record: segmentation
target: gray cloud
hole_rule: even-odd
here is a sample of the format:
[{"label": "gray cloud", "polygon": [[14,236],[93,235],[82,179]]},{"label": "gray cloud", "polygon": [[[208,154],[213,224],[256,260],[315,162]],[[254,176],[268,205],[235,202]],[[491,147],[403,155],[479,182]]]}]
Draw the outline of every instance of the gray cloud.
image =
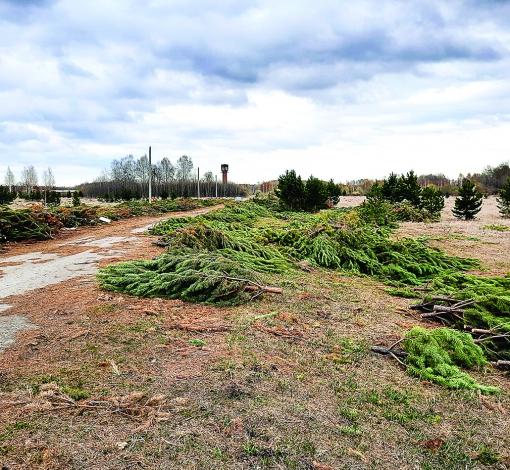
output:
[{"label": "gray cloud", "polygon": [[[232,148],[267,152],[316,146],[339,138],[340,134],[333,122],[343,122],[342,136],[358,143],[363,140],[362,132],[392,134],[391,126],[458,125],[471,120],[490,126],[507,121],[509,94],[498,83],[506,80],[510,71],[508,24],[510,20],[510,1],[439,1],[365,0],[347,5],[340,2],[271,1],[166,1],[116,3],[37,0],[26,1],[0,0],[0,91],[2,98],[0,143],[15,146],[23,142],[44,141],[43,151],[60,153],[59,146],[100,146],[131,145],[150,131],[153,117],[172,107],[181,115],[163,114],[166,121],[154,138],[183,149],[225,147],[230,135]],[[294,114],[304,113],[301,121],[295,122],[277,106],[299,106]],[[254,129],[240,129],[230,110],[249,120]],[[272,117],[271,100],[274,100],[275,121],[267,128],[266,121]],[[291,124],[300,129],[298,137],[286,127]],[[167,140],[167,127],[172,126],[173,140]],[[303,124],[310,117],[305,113],[314,113],[314,122]],[[218,126],[227,114],[230,122]],[[302,99],[310,108],[299,108]],[[266,95],[269,102],[258,103]],[[266,114],[256,114],[262,108]]]}]

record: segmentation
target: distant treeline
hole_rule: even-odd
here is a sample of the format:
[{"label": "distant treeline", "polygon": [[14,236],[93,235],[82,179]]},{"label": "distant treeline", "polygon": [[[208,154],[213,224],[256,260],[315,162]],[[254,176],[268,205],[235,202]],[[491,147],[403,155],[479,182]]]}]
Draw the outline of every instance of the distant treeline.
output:
[{"label": "distant treeline", "polygon": [[[448,178],[442,173],[422,175],[418,176],[418,183],[422,188],[432,185],[441,190],[443,196],[457,195],[459,188],[466,179],[470,180],[474,182],[478,191],[486,195],[498,194],[507,180],[510,176],[510,162],[504,162],[495,167],[487,166],[482,173],[467,174],[467,175],[460,174],[457,178],[452,179]],[[340,183],[340,187],[342,187],[347,195],[366,195],[370,190],[374,183],[382,184],[384,180],[361,179],[345,182],[347,183]],[[260,190],[264,192],[268,192],[269,187],[271,190],[276,182],[267,182],[262,184]]]},{"label": "distant treeline", "polygon": [[[152,164],[152,196],[165,198],[172,197],[197,197],[199,189],[201,197],[224,197],[247,196],[247,188],[235,183],[225,183],[217,180],[211,171],[205,172],[198,182],[198,173],[194,171],[192,159],[184,155],[178,159],[174,165],[169,159],[165,158],[158,162]],[[98,197],[111,200],[148,198],[149,164],[147,154],[136,160],[131,154],[121,159],[112,161],[110,170],[104,170],[102,175],[91,183],[85,183],[78,186],[86,197]]]}]

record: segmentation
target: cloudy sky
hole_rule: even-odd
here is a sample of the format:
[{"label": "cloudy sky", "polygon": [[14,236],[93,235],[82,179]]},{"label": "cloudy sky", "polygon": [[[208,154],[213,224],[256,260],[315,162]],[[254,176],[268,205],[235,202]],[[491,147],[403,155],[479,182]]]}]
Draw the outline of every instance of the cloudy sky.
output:
[{"label": "cloudy sky", "polygon": [[142,156],[152,144],[154,160],[190,155],[202,173],[209,169],[218,174],[221,162],[230,164],[230,179],[241,183],[273,179],[291,167],[304,176],[312,175],[339,181],[399,173],[414,169],[417,173],[442,172],[451,177],[498,164],[510,158],[510,1],[316,0],[144,0],[0,0],[0,183],[9,164],[18,178],[23,166],[32,164],[41,172],[50,165],[59,185],[92,181],[112,160],[130,154]]}]

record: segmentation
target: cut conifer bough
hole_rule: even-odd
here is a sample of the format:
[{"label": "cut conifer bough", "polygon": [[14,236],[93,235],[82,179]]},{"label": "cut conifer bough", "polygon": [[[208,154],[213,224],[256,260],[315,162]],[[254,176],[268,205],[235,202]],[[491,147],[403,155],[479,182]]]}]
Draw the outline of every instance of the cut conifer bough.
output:
[{"label": "cut conifer bough", "polygon": [[265,293],[283,293],[280,288],[267,286],[255,273],[220,255],[208,253],[189,253],[180,255],[163,255],[154,260],[144,260],[121,263],[100,270],[97,276],[100,286],[109,290],[130,294],[141,297],[157,297],[196,302],[205,304],[228,305],[236,305],[253,299]]}]

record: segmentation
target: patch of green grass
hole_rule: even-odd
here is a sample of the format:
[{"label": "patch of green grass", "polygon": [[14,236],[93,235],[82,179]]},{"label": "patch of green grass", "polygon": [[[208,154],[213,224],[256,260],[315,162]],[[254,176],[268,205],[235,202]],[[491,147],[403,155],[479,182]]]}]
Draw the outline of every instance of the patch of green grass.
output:
[{"label": "patch of green grass", "polygon": [[355,409],[346,407],[342,407],[341,409],[341,413],[344,418],[351,422],[356,422],[359,416],[359,412]]},{"label": "patch of green grass", "polygon": [[395,388],[390,385],[389,385],[385,388],[384,393],[384,395],[390,400],[396,403],[408,404],[409,398],[405,393],[401,392]]},{"label": "patch of green grass", "polygon": [[358,436],[362,434],[362,431],[356,426],[358,425],[350,425],[346,426],[338,426],[338,431],[340,435],[345,436]]},{"label": "patch of green grass", "polygon": [[450,234],[448,235],[432,237],[419,237],[419,239],[426,240],[435,240],[439,241],[444,240],[455,240],[476,241],[480,241],[480,239],[476,237],[459,234]]},{"label": "patch of green grass", "polygon": [[243,449],[247,455],[256,455],[259,451],[259,450],[256,445],[253,442],[249,441],[245,441],[247,442],[243,443]]},{"label": "patch of green grass", "polygon": [[369,403],[376,405],[382,405],[383,401],[382,396],[380,392],[376,390],[370,390],[366,392],[366,401]]},{"label": "patch of green grass", "polygon": [[198,339],[192,339],[188,341],[191,344],[196,347],[201,347],[206,345],[207,344],[205,341]]},{"label": "patch of green grass", "polygon": [[62,387],[62,392],[66,394],[71,398],[76,401],[90,397],[90,392],[81,388],[82,387]]},{"label": "patch of green grass", "polygon": [[491,224],[490,225],[486,225],[480,229],[485,230],[492,230],[502,232],[510,230],[510,227],[505,225],[501,225]]},{"label": "patch of green grass", "polygon": [[476,460],[480,463],[484,465],[489,465],[497,463],[500,459],[498,453],[489,447],[482,445],[480,449],[476,458]]},{"label": "patch of green grass", "polygon": [[33,425],[30,423],[26,421],[20,420],[21,421],[16,421],[15,423],[7,425],[4,432],[0,435],[0,442],[4,441],[6,439],[15,435],[19,430],[26,429],[32,429]]}]

